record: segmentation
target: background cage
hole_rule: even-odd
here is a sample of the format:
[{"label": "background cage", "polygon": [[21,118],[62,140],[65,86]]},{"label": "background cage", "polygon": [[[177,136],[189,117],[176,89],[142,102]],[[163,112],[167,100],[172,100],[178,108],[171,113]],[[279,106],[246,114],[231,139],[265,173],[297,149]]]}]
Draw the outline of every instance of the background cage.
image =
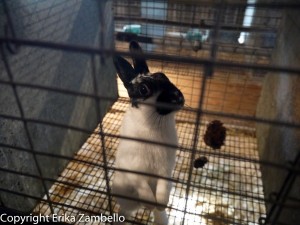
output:
[{"label": "background cage", "polygon": [[[172,179],[174,184],[168,206],[169,224],[272,224],[296,224],[299,220],[299,142],[300,138],[299,65],[299,3],[294,1],[182,1],[178,0],[160,1],[139,0],[117,1],[106,0],[98,1],[86,0],[38,1],[26,0],[7,1],[3,0],[0,5],[0,41],[1,47],[0,80],[0,197],[1,211],[13,214],[73,215],[77,217],[81,213],[88,215],[111,215],[119,209],[110,192],[114,169],[114,156],[120,137],[118,131],[128,104],[128,99],[122,85],[118,85],[111,57],[116,53],[129,57],[128,42],[133,39],[140,41],[152,71],[162,71],[185,93],[186,107],[178,113],[176,119],[180,145],[177,152],[176,166]],[[214,119],[222,121],[227,129],[226,144],[219,150],[214,150],[204,144],[203,137],[207,124]],[[151,224],[152,217],[149,211],[143,209],[138,212],[132,222]],[[203,168],[193,168],[193,161],[200,156],[206,156],[209,161]]]}]

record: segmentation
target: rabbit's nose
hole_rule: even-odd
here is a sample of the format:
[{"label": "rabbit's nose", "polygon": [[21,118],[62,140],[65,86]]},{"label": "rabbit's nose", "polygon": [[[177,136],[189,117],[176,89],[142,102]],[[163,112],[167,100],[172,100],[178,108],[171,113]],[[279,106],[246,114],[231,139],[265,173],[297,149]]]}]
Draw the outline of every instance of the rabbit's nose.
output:
[{"label": "rabbit's nose", "polygon": [[179,91],[174,91],[173,94],[174,97],[171,102],[175,104],[177,104],[181,106],[185,105],[184,104],[184,99],[183,94]]},{"label": "rabbit's nose", "polygon": [[174,111],[176,111],[182,108],[184,104],[184,98],[181,92],[177,89],[176,90],[168,91],[164,91],[158,96],[157,101],[159,103],[164,103],[169,106],[168,107],[164,106],[157,106],[156,109],[158,113],[162,115],[166,115]]}]

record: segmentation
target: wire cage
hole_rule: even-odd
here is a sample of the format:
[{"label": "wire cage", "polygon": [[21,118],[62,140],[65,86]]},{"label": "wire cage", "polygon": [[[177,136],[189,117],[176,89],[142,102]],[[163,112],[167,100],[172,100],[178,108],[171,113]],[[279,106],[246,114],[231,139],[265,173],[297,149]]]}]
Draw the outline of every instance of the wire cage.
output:
[{"label": "wire cage", "polygon": [[[129,42],[136,39],[141,45],[151,71],[163,71],[185,96],[185,106],[176,115],[176,125],[179,142],[176,155],[176,163],[171,180],[173,184],[167,209],[169,224],[296,224],[299,220],[300,198],[299,194],[300,122],[300,91],[299,42],[300,32],[299,15],[300,3],[292,1],[242,0],[238,1],[148,0],[77,0],[5,1],[0,2],[0,45],[1,49],[0,74],[0,202],[2,222],[8,222],[17,216],[26,216],[29,222],[43,222],[47,221],[77,224],[112,224],[118,220],[119,205],[111,191],[115,170],[115,156],[120,139],[128,137],[121,136],[119,131],[124,114],[130,105],[128,95],[118,78],[111,57],[117,54],[130,58]],[[226,128],[226,143],[218,150],[206,144],[204,137],[211,122],[217,120]],[[152,212],[142,207],[128,221],[134,224],[153,224]],[[195,162],[207,158],[205,165],[196,166]]]}]

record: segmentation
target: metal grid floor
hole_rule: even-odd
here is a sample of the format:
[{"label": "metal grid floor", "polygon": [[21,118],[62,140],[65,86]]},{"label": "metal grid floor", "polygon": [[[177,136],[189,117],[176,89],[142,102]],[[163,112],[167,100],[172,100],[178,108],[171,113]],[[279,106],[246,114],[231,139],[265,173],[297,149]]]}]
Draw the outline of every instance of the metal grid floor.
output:
[{"label": "metal grid floor", "polygon": [[[258,158],[255,133],[253,128],[242,127],[228,124],[224,124],[227,129],[227,135],[225,145],[219,150],[213,150],[205,145],[202,138],[208,121],[203,121],[200,131],[196,157],[205,155],[209,161],[203,168],[193,169],[190,193],[186,199],[187,178],[191,162],[191,148],[193,141],[193,136],[195,116],[193,112],[181,110],[176,117],[180,148],[177,152],[176,166],[173,173],[173,178],[177,181],[173,185],[167,211],[169,218],[169,224],[181,224],[183,220],[187,224],[208,224],[212,225],[219,224],[258,224],[259,217],[265,215],[265,208],[261,175],[259,167],[255,162]],[[102,213],[109,213],[108,198],[106,191],[105,174],[104,169],[98,165],[104,165],[102,154],[102,143],[100,137],[97,133],[99,130],[99,126],[74,157],[73,161],[69,163],[49,192],[55,213],[59,215],[68,215],[78,217],[81,212],[87,215],[96,215]],[[113,166],[119,139],[113,136],[118,135],[123,116],[129,102],[124,98],[120,98],[106,115],[103,121],[104,132],[111,135],[105,136],[105,147],[107,155],[108,167]],[[135,215],[135,221],[149,225],[153,219],[149,211],[142,209]],[[50,207],[47,202],[40,202],[33,211],[46,215],[51,215]],[[112,205],[114,212],[118,212],[118,206],[113,200]],[[113,181],[113,171],[109,170],[110,183]],[[100,224],[97,222],[88,222],[84,224]],[[184,208],[187,200],[186,211]]]}]

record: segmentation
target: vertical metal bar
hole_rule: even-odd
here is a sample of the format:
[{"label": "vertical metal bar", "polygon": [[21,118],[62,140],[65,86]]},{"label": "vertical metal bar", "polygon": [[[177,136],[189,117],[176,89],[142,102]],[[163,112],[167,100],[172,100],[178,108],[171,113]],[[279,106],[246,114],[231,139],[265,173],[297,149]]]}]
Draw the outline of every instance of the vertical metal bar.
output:
[{"label": "vertical metal bar", "polygon": [[218,48],[217,40],[221,26],[221,20],[223,16],[225,7],[224,0],[221,0],[220,3],[219,3],[216,5],[218,10],[217,9],[216,16],[216,23],[212,35],[212,45],[210,53],[211,64],[210,62],[209,66],[206,66],[205,75],[210,77],[213,75],[214,69],[214,63],[216,60]]},{"label": "vertical metal bar", "polygon": [[[108,201],[109,211],[110,215],[113,215],[112,203],[112,199],[109,182],[110,181],[109,176],[107,164],[107,159],[106,150],[105,139],[102,122],[101,113],[100,107],[99,100],[98,98],[95,98],[96,111],[98,120],[100,122],[99,127],[100,131],[99,135],[101,140],[102,151],[104,166],[104,173],[106,185],[106,189],[108,196]],[[106,23],[105,22],[105,9],[104,5],[109,3],[106,1],[100,3],[99,13],[100,27],[100,41],[99,45],[100,49],[104,49],[104,35],[105,31],[104,27]],[[91,63],[92,75],[93,83],[94,95],[97,96],[98,94],[98,89],[96,73],[95,55],[93,53],[91,56]],[[104,58],[102,53],[100,56],[101,65],[102,67],[105,62]]]},{"label": "vertical metal bar", "polygon": [[[6,0],[3,0],[2,2],[5,14],[7,19],[7,23],[4,28],[5,36],[8,37],[16,38],[16,34],[12,19],[11,14],[7,5],[7,4]],[[19,49],[19,45],[6,42],[7,49],[11,52],[9,53],[15,54],[17,53]]]},{"label": "vertical metal bar", "polygon": [[[100,49],[104,49],[104,27],[106,23],[104,22],[105,18],[104,12],[105,14],[105,12],[102,6],[104,6],[101,4],[105,4],[107,3],[106,1],[104,2],[99,3],[100,5],[99,12],[100,28],[99,27],[100,31],[99,40]],[[104,58],[102,54],[100,55],[101,61],[102,66],[104,63]]]},{"label": "vertical metal bar", "polygon": [[[100,106],[98,98],[95,98],[96,108],[96,112],[98,119],[99,123],[100,121],[99,127],[100,131],[99,135],[101,140],[102,151],[103,159],[104,167],[103,165],[105,179],[106,183],[106,189],[108,196],[108,203],[110,215],[113,215],[112,203],[112,199],[109,182],[110,181],[109,177],[108,168],[107,158],[105,141],[105,137],[102,123]],[[96,75],[95,56],[93,53],[91,56],[91,63],[92,75],[93,83],[94,95],[97,96],[98,94],[98,88]]]},{"label": "vertical metal bar", "polygon": [[[190,161],[190,165],[188,174],[187,187],[185,194],[185,198],[184,214],[182,224],[184,225],[185,218],[187,211],[187,207],[188,197],[191,187],[190,183],[191,183],[193,167],[194,162],[195,158],[198,141],[198,137],[200,132],[200,122],[202,114],[202,110],[204,105],[204,97],[206,88],[207,80],[210,75],[211,77],[213,72],[213,68],[212,67],[211,72],[212,73],[207,73],[207,71],[205,71],[202,81],[201,86],[199,103],[198,107],[199,109],[197,112],[195,124],[195,128],[193,134],[193,140],[191,157]],[[223,13],[223,6],[224,8],[223,0],[221,0],[221,4],[217,4],[217,8],[218,8],[216,24],[215,29],[215,35],[213,40],[213,44],[211,50],[211,59],[214,61],[216,57],[217,43],[216,43],[218,31],[220,28],[221,17]],[[208,66],[213,67],[213,63],[208,65]]]},{"label": "vertical metal bar", "polygon": [[273,225],[277,224],[277,221],[283,209],[285,202],[290,191],[296,179],[297,175],[294,171],[298,166],[299,168],[300,160],[300,151],[291,165],[292,166],[284,181],[276,198],[275,202],[271,208],[265,220],[264,224],[268,224],[269,223]]},{"label": "vertical metal bar", "polygon": [[28,124],[25,118],[24,112],[20,98],[17,90],[17,86],[14,84],[14,80],[13,75],[6,56],[3,43],[0,43],[1,53],[5,68],[8,75],[9,80],[12,84],[12,87],[13,91],[17,104],[20,114],[20,116],[23,122],[24,128],[28,141],[30,149],[32,153],[33,157],[37,170],[39,176],[42,183],[43,189],[44,187],[45,194],[49,203],[50,209],[52,214],[54,213],[51,200],[48,191],[47,187],[43,178],[42,171],[40,166],[38,162],[37,156],[36,156],[32,139],[28,128]]},{"label": "vertical metal bar", "polygon": [[8,25],[11,31],[12,37],[16,37],[15,32],[15,31],[12,20],[10,12],[6,2],[6,0],[3,0],[2,2],[5,14],[6,14],[7,20]]}]

